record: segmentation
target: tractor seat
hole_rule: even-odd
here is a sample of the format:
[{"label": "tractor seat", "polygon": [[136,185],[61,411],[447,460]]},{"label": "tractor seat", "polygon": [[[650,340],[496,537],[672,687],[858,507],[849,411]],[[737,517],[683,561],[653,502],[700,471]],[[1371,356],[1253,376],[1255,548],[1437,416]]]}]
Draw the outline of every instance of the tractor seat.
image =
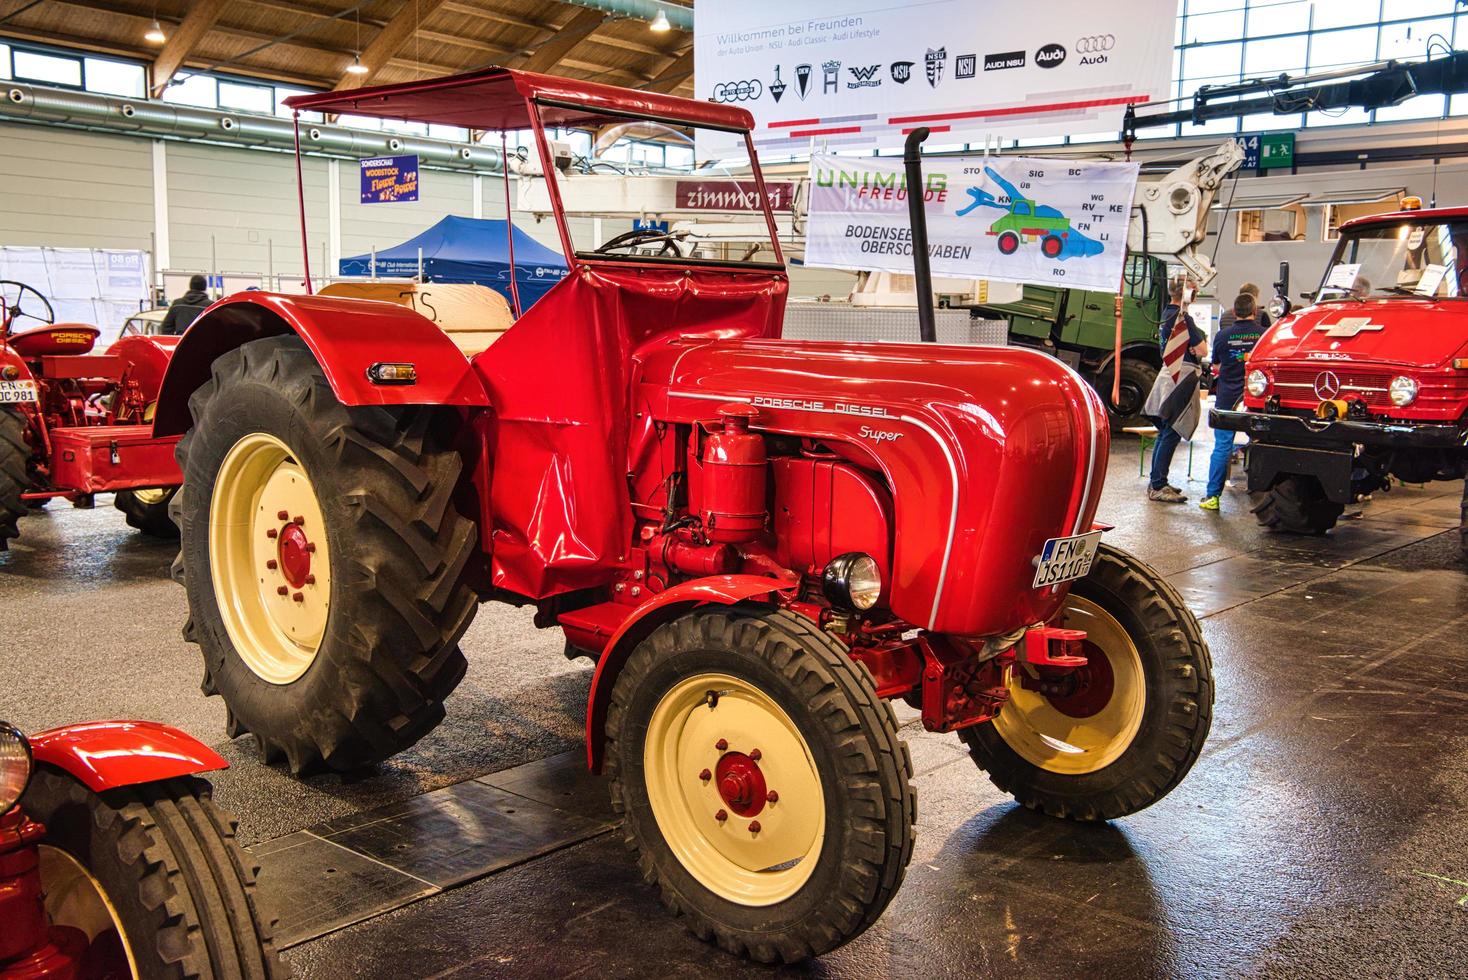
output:
[{"label": "tractor seat", "polygon": [[95,326],[77,322],[66,322],[52,324],[11,334],[7,342],[23,358],[36,358],[49,355],[80,355],[90,353],[93,349],[100,332]]},{"label": "tractor seat", "polygon": [[471,358],[488,348],[514,321],[508,302],[499,292],[483,285],[459,283],[376,282],[337,282],[322,288],[319,295],[379,300],[409,306],[433,321],[466,357]]}]

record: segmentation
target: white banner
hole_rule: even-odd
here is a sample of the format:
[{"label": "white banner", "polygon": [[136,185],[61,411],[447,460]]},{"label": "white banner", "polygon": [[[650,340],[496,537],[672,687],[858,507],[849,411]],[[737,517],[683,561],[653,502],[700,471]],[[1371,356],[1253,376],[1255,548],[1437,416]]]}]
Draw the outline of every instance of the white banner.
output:
[{"label": "white banner", "polygon": [[[49,300],[58,322],[80,322],[97,326],[101,332],[97,346],[100,350],[117,338],[126,319],[148,305],[149,255],[144,251],[130,250],[5,246],[0,248],[0,278],[30,284]],[[17,329],[39,326],[37,321],[26,319]],[[33,312],[32,297],[27,300],[26,310]]]},{"label": "white banner", "polygon": [[[755,141],[760,153],[804,153],[814,140],[817,148],[900,147],[905,132],[918,125],[930,126],[946,144],[981,141],[986,137],[1046,137],[1120,130],[1126,104],[1169,98],[1178,0],[1051,0],[1035,5],[977,0],[927,0],[911,3],[865,0],[720,0],[699,5],[695,33],[696,97],[750,109],[756,121]],[[742,157],[742,142],[718,133],[699,131],[699,159]]]},{"label": "white banner", "polygon": [[[1140,165],[1018,157],[961,156],[924,159],[924,196],[932,274],[939,276],[1043,284],[1117,292],[1122,270],[1132,203]],[[806,266],[912,273],[913,267],[906,183],[901,160],[816,154],[812,159],[805,259]]]}]

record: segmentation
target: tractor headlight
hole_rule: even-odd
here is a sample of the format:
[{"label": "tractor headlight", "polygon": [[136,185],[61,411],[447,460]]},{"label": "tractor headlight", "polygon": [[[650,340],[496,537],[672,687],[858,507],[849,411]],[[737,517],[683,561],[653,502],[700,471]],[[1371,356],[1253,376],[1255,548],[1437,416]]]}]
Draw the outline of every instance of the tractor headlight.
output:
[{"label": "tractor headlight", "polygon": [[1415,379],[1405,376],[1397,376],[1392,379],[1389,385],[1389,397],[1393,404],[1399,407],[1404,407],[1413,403],[1417,397],[1419,389],[1418,383]]},{"label": "tractor headlight", "polygon": [[1269,376],[1262,370],[1256,369],[1249,372],[1246,381],[1246,389],[1248,394],[1253,397],[1262,397],[1269,388]]},{"label": "tractor headlight", "polygon": [[17,802],[27,786],[31,774],[33,762],[29,743],[21,732],[9,723],[0,722],[0,815],[7,814]]},{"label": "tractor headlight", "polygon": [[852,552],[835,557],[826,566],[822,575],[822,587],[826,598],[838,607],[854,611],[862,611],[872,608],[878,600],[881,590],[880,571],[874,558],[866,553]]}]

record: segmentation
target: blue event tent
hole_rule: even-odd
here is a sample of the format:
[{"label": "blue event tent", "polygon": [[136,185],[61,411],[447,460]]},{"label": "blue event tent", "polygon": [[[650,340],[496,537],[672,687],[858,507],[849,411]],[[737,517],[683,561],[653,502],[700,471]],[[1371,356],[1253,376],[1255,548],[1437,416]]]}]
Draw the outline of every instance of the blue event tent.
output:
[{"label": "blue event tent", "polygon": [[[376,252],[376,275],[381,278],[412,278],[418,274],[419,248],[422,252],[423,271],[427,280],[437,282],[479,283],[494,289],[511,301],[509,282],[510,263],[505,220],[468,218],[449,215],[410,240]],[[517,227],[513,230],[515,267],[522,309],[527,309],[566,275],[568,268],[562,255],[533,239]],[[340,260],[339,275],[365,277],[372,274],[370,253]]]}]

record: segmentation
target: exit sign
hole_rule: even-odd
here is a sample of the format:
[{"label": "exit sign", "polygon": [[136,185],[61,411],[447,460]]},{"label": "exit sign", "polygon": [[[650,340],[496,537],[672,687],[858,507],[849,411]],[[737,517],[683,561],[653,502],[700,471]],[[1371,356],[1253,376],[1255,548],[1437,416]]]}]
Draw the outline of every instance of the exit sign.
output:
[{"label": "exit sign", "polygon": [[1242,169],[1263,169],[1286,168],[1293,166],[1294,160],[1294,133],[1281,133],[1254,134],[1238,137],[1238,141],[1244,150],[1245,158],[1242,165]]}]

